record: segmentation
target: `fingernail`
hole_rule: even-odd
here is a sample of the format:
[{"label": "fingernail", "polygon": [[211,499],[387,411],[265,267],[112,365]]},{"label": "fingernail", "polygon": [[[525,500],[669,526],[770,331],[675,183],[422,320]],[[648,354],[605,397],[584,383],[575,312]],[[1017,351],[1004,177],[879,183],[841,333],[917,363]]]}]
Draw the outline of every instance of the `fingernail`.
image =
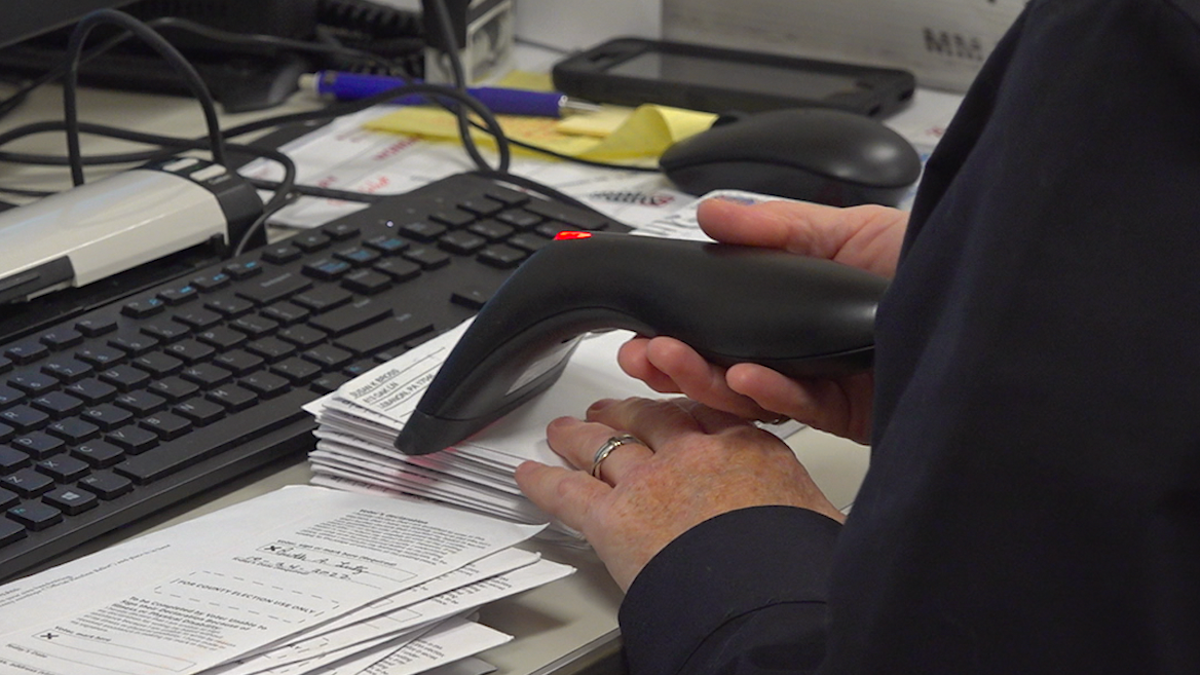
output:
[{"label": "fingernail", "polygon": [[603,410],[617,401],[614,399],[602,399],[595,402],[589,406],[588,411],[587,411],[589,415]]}]

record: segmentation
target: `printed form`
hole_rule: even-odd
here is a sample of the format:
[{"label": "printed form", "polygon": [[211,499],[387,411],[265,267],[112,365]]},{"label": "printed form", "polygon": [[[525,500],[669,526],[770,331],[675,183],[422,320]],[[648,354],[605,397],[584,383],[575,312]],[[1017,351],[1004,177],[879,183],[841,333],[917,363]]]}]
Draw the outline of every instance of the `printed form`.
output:
[{"label": "printed form", "polygon": [[[389,499],[298,485],[237,506],[206,523],[208,517],[158,532],[1,588],[0,671],[44,675],[175,675],[198,672],[230,661],[262,646],[333,621],[350,612],[468,565],[531,537],[541,528],[503,522],[409,499]],[[82,607],[74,616],[62,616],[62,607]],[[59,616],[47,617],[47,606]]]}]

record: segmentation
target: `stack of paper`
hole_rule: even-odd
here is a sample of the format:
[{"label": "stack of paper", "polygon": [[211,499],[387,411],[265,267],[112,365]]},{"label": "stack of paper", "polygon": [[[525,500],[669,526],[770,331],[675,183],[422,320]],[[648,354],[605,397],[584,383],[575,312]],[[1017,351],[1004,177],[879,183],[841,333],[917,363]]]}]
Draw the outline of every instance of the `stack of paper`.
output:
[{"label": "stack of paper", "polygon": [[406,675],[445,666],[444,675],[477,675],[490,669],[484,661],[462,660],[511,638],[470,620],[478,606],[568,575],[573,569],[512,547],[534,535],[540,527],[507,523],[425,502],[296,485],[0,587],[0,672],[48,675],[307,675]]},{"label": "stack of paper", "polygon": [[[559,380],[547,391],[456,447],[423,456],[406,456],[393,447],[394,440],[468,323],[437,337],[351,381],[306,408],[318,421],[316,450],[310,455],[315,484],[355,491],[378,491],[408,495],[445,503],[521,523],[550,525],[542,535],[577,542],[579,534],[545,515],[520,493],[513,476],[516,466],[527,460],[570,468],[567,463],[550,449],[544,432],[548,423],[559,416],[582,417],[593,402],[601,398],[662,397],[659,393],[623,373],[617,364],[617,349],[633,335],[625,330],[585,336]],[[778,199],[741,191],[724,190],[713,192],[670,215],[639,228],[635,233],[670,238],[712,241],[700,229],[696,219],[697,204],[714,196],[749,203]],[[790,421],[763,428],[784,438],[802,427]]]},{"label": "stack of paper", "polygon": [[574,538],[574,532],[552,521],[521,494],[512,475],[519,464],[530,459],[555,466],[568,466],[547,444],[544,427],[552,420],[565,414],[581,417],[592,402],[604,397],[657,396],[650,388],[622,373],[616,363],[616,350],[631,334],[617,331],[585,338],[559,381],[547,392],[457,447],[425,456],[407,456],[395,450],[392,443],[467,323],[343,385],[337,392],[316,402],[309,408],[319,421],[317,449],[310,455],[316,484],[355,490],[380,490],[421,497],[524,523],[550,523],[548,534]]}]

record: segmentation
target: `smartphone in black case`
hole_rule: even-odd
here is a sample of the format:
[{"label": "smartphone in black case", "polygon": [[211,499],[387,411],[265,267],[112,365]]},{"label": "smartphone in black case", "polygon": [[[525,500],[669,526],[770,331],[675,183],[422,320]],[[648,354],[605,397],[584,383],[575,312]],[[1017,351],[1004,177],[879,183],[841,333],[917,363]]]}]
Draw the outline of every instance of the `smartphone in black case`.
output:
[{"label": "smartphone in black case", "polygon": [[556,89],[571,97],[602,103],[634,106],[649,103],[720,113],[748,113],[795,107],[830,107],[878,118],[888,116],[908,104],[915,90],[915,77],[908,71],[681,43],[619,37],[563,59],[554,66],[552,74]]}]

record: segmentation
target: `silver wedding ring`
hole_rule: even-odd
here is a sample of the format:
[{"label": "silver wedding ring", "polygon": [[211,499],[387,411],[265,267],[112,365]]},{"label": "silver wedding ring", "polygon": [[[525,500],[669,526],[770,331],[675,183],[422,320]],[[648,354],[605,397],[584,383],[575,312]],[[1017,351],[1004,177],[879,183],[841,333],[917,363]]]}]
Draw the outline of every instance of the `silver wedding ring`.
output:
[{"label": "silver wedding ring", "polygon": [[640,440],[630,434],[614,435],[606,440],[604,444],[595,453],[590,472],[591,476],[600,479],[600,468],[603,461],[616,449],[622,445],[632,443],[645,445]]}]

